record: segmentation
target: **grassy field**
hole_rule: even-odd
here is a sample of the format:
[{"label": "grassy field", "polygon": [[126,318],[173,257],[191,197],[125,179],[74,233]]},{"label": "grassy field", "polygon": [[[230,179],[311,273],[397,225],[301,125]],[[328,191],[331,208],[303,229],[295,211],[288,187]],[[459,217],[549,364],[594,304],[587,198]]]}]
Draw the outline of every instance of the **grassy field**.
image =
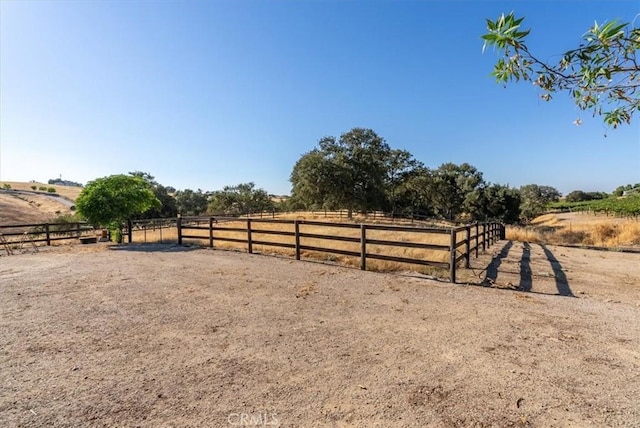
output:
[{"label": "grassy field", "polygon": [[42,191],[38,188],[44,187],[49,188],[51,187],[54,188],[56,193],[72,201],[76,201],[75,200],[82,190],[82,187],[71,186],[51,185],[43,183],[35,182],[22,182],[2,181],[0,184],[0,189],[6,184],[11,185],[11,189],[28,191],[33,191],[32,186],[36,186],[36,191]]},{"label": "grassy field", "polygon": [[[438,250],[419,248],[407,248],[392,246],[367,244],[367,253],[447,263],[450,255],[448,250]],[[434,233],[422,233],[398,231],[367,230],[367,239],[394,241],[421,244],[450,245],[450,234]],[[283,235],[275,235],[268,232],[288,232],[293,235],[294,225],[290,223],[269,223],[254,219],[252,223],[252,240],[295,245],[295,236]],[[444,270],[436,267],[424,266],[380,260],[367,260],[367,269],[374,271],[399,271],[412,270],[427,274],[444,274]],[[360,239],[360,228],[349,228],[302,224],[298,227],[301,234],[317,234]],[[134,230],[132,242],[177,242],[177,232],[175,228]],[[214,248],[247,251],[247,243],[221,241],[220,238],[243,240],[247,240],[247,232],[234,230],[214,230]],[[332,240],[303,236],[300,241],[301,245],[326,248],[342,251],[360,252],[360,243]],[[360,258],[351,256],[306,250],[300,252],[302,258],[334,262],[347,266],[356,267],[360,265]],[[317,220],[325,222],[344,223],[339,217],[325,218],[324,214],[308,213],[297,213],[278,217],[280,219]],[[253,243],[253,251],[257,253],[290,256],[295,256],[294,249]],[[209,230],[195,230],[185,229],[184,234],[201,237],[200,239],[186,238],[182,242],[200,245],[209,245]],[[220,222],[215,227],[246,229],[247,220]],[[390,223],[379,218],[374,222],[361,217],[356,217],[351,221],[354,225],[360,222],[371,224]],[[458,232],[457,241],[463,241],[466,237],[465,232]],[[424,227],[434,227],[433,224],[420,224]],[[201,226],[207,227],[209,222],[203,221]]]},{"label": "grassy field", "polygon": [[640,221],[632,219],[589,213],[556,213],[546,214],[535,219],[530,226],[507,226],[506,237],[509,240],[567,245],[599,246],[612,248],[619,247],[629,247],[640,246]]}]

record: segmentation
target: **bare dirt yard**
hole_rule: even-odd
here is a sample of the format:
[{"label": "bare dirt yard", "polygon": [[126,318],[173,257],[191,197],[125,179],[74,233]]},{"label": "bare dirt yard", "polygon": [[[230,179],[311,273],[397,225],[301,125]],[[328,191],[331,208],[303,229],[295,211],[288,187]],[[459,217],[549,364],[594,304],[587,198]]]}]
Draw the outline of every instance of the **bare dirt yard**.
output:
[{"label": "bare dirt yard", "polygon": [[166,426],[416,427],[509,426],[562,427],[640,426],[640,255],[582,250],[502,241],[486,255],[472,262],[474,269],[460,272],[463,281],[477,285],[450,284],[411,274],[382,274],[318,263],[226,251],[162,245],[112,246],[108,244],[51,247],[37,253],[0,257],[0,425],[5,427]]}]

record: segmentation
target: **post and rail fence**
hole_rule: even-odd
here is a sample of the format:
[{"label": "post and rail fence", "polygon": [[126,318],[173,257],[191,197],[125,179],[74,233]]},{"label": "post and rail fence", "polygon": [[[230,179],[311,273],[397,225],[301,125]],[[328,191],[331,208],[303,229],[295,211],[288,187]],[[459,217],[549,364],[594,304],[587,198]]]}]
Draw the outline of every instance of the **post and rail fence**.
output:
[{"label": "post and rail fence", "polygon": [[[165,230],[165,241],[176,242],[181,245],[187,240],[196,240],[199,244],[214,247],[215,242],[227,242],[245,246],[247,253],[254,253],[255,246],[286,248],[292,252],[296,260],[301,260],[303,251],[310,252],[333,254],[358,258],[360,268],[366,271],[368,259],[433,267],[449,270],[449,281],[455,283],[457,267],[464,261],[464,268],[469,268],[472,255],[477,258],[480,250],[484,251],[497,241],[505,238],[505,229],[503,224],[495,222],[477,223],[454,227],[425,227],[417,226],[323,222],[314,220],[223,217],[178,217],[177,218],[127,221],[123,231],[128,243],[133,243],[135,231],[147,243],[147,232],[160,232],[160,242],[162,242],[162,231]],[[0,225],[0,237],[8,252],[12,246],[29,242],[33,245],[40,243],[50,246],[55,241],[82,239],[95,233],[93,227],[83,222],[68,223],[50,223],[11,225]],[[440,253],[440,257],[415,256],[411,258],[405,254],[408,249],[425,250],[429,254]],[[346,242],[351,248],[339,248],[335,245],[322,245],[323,242]],[[401,249],[393,255],[384,249]],[[374,236],[384,232],[388,236]],[[334,233],[322,233],[324,229]]]},{"label": "post and rail fence", "polygon": [[26,224],[0,225],[0,242],[9,255],[12,253],[12,247],[19,246],[29,243],[35,246],[38,242],[50,246],[56,241],[83,239],[87,234],[95,232],[93,227],[84,222],[71,222],[69,223],[48,223]]},{"label": "post and rail fence", "polygon": [[[483,252],[497,241],[505,238],[505,229],[503,224],[495,222],[477,223],[448,228],[401,226],[394,225],[339,223],[303,220],[252,218],[242,219],[235,217],[178,217],[176,223],[178,245],[183,245],[186,240],[196,240],[214,249],[215,242],[228,242],[245,245],[248,253],[254,253],[255,245],[279,247],[293,250],[296,260],[300,260],[302,251],[336,254],[359,258],[361,270],[367,270],[367,259],[436,267],[449,270],[449,281],[456,283],[456,267],[464,260],[464,268],[469,268],[471,256],[477,257],[481,248]],[[367,251],[370,246],[388,248],[393,247],[405,249],[412,248],[447,253],[447,261],[383,254]],[[415,236],[429,234],[444,236],[448,243],[411,242],[394,239],[380,239],[370,236],[374,231],[397,233],[409,233]],[[359,251],[328,246],[310,245],[306,240],[344,242],[358,245]],[[352,233],[336,234],[317,233],[322,228],[346,230]],[[278,236],[287,238],[279,240],[267,240],[259,236]],[[260,228],[265,224],[275,225],[286,230]],[[304,226],[314,228],[313,232],[301,230]],[[230,232],[235,236],[228,236]]]}]

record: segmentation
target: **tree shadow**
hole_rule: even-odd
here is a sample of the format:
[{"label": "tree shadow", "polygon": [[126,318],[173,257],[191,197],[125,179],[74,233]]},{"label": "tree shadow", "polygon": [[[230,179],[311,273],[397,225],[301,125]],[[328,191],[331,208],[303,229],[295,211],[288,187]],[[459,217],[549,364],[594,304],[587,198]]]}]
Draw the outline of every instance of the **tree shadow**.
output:
[{"label": "tree shadow", "polygon": [[129,244],[120,244],[108,247],[111,251],[124,251],[147,252],[188,252],[202,249],[204,247],[197,245],[180,245],[176,244],[142,243],[133,243]]},{"label": "tree shadow", "polygon": [[513,245],[513,241],[508,241],[497,255],[493,257],[489,265],[486,270],[486,275],[481,284],[485,286],[490,286],[494,284],[497,280],[498,270],[502,262],[502,259],[506,258]]},{"label": "tree shadow", "polygon": [[530,292],[532,288],[533,279],[532,278],[532,272],[530,264],[531,256],[531,247],[527,241],[522,243],[523,248],[520,263],[520,278],[519,289],[526,292]]},{"label": "tree shadow", "polygon": [[543,250],[548,261],[549,261],[553,271],[555,279],[556,287],[560,295],[568,297],[575,297],[570,288],[567,277],[563,270],[561,265],[557,259],[551,251],[543,244],[539,244]]}]

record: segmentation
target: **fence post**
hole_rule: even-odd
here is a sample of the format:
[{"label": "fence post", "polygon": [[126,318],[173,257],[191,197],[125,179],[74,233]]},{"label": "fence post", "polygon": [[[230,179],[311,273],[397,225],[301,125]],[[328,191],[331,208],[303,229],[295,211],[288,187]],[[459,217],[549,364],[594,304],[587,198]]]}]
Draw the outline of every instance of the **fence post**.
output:
[{"label": "fence post", "polygon": [[361,267],[360,265],[361,270],[366,270],[366,226],[365,224],[361,224]]},{"label": "fence post", "polygon": [[50,232],[50,225],[47,223],[46,225],[45,223],[46,241],[46,245],[49,246],[51,245]]},{"label": "fence post", "polygon": [[127,222],[127,227],[128,231],[127,236],[128,242],[129,244],[132,243],[132,223],[131,219],[128,219]]},{"label": "fence post", "polygon": [[213,229],[214,219],[215,218],[211,217],[209,219],[209,245],[212,249],[214,247],[213,236]]},{"label": "fence post", "polygon": [[294,220],[295,243],[295,256],[296,260],[300,260],[300,243],[299,228],[299,224],[298,220]]},{"label": "fence post", "polygon": [[466,228],[465,249],[465,268],[470,268],[470,250],[471,230],[471,226],[467,224]]},{"label": "fence post", "polygon": [[251,220],[252,219],[247,219],[247,232],[248,250],[249,254],[253,254],[252,239]]},{"label": "fence post", "polygon": [[486,236],[487,238],[486,231],[486,222],[482,224],[482,238],[483,238],[482,242],[482,246],[483,252],[486,251],[487,248],[486,243]]},{"label": "fence post", "polygon": [[478,237],[479,232],[479,226],[477,221],[475,224],[475,258],[478,258],[479,236]]},{"label": "fence post", "polygon": [[450,273],[450,282],[455,284],[456,276],[456,242],[457,234],[454,227],[452,228],[450,234]]},{"label": "fence post", "polygon": [[500,238],[501,240],[505,240],[506,238],[506,227],[504,223],[501,223],[500,228],[501,228],[500,232],[501,234]]},{"label": "fence post", "polygon": [[178,238],[178,245],[182,245],[182,218],[181,214],[178,214],[176,223]]}]

